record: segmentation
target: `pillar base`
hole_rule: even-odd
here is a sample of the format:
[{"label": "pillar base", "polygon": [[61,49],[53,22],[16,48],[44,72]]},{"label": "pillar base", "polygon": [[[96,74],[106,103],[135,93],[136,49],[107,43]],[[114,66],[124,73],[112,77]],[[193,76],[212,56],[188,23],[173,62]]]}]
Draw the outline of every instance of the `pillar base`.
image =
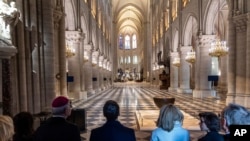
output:
[{"label": "pillar base", "polygon": [[193,90],[193,97],[198,98],[212,97],[216,97],[216,91],[214,90]]},{"label": "pillar base", "polygon": [[177,90],[178,88],[169,87],[168,90],[170,92],[177,92]]},{"label": "pillar base", "polygon": [[177,91],[177,93],[192,94],[192,89],[190,89],[178,88]]},{"label": "pillar base", "polygon": [[95,93],[97,93],[101,92],[101,88],[97,88],[96,90],[95,88]]},{"label": "pillar base", "polygon": [[92,90],[87,90],[87,95],[91,95],[95,94],[95,90],[91,89]]},{"label": "pillar base", "polygon": [[233,103],[241,105],[247,108],[250,108],[250,102],[249,104],[250,99],[250,95],[248,94],[235,94],[237,95],[231,94],[227,94],[226,103],[226,104]]},{"label": "pillar base", "polygon": [[79,93],[79,99],[87,100],[87,91],[83,91]]}]

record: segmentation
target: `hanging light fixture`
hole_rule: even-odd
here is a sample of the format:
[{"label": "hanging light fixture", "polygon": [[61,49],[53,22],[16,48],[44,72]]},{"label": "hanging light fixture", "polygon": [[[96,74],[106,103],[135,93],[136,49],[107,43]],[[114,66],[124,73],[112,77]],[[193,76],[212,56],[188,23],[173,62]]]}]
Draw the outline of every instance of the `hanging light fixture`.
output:
[{"label": "hanging light fixture", "polygon": [[209,55],[215,57],[219,57],[224,56],[228,54],[228,50],[229,50],[227,46],[226,45],[226,41],[222,41],[218,38],[213,42],[212,41],[211,46],[209,50]]},{"label": "hanging light fixture", "polygon": [[213,57],[218,57],[218,58],[222,56],[224,56],[228,54],[228,50],[229,50],[227,46],[226,45],[226,41],[221,41],[220,37],[219,36],[219,13],[220,3],[219,1],[218,8],[218,27],[217,36],[215,41],[211,43],[211,46],[209,50],[209,55]]},{"label": "hanging light fixture", "polygon": [[191,51],[187,52],[187,56],[185,58],[186,61],[192,64],[193,63],[195,62],[196,58],[195,54],[196,54],[194,50],[193,52],[193,48]]},{"label": "hanging light fixture", "polygon": [[75,55],[75,49],[67,44],[66,47],[66,57],[71,57]]},{"label": "hanging light fixture", "polygon": [[[186,61],[192,64],[193,63],[195,62],[196,58],[195,54],[196,56],[196,54],[193,47],[193,43],[192,45],[192,50],[188,52],[187,51],[187,56],[185,58]],[[193,16],[191,20],[192,20],[192,29],[191,34],[192,32],[191,39],[192,41],[193,39]]]},{"label": "hanging light fixture", "polygon": [[179,57],[175,57],[172,63],[174,66],[179,67],[180,67],[180,58]]}]

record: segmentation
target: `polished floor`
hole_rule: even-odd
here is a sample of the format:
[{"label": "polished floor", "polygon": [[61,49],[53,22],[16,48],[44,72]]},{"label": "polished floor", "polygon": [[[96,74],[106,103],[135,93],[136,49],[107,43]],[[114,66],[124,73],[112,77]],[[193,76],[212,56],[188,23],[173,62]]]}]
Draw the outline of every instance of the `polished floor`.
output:
[{"label": "polished floor", "polygon": [[[140,130],[138,122],[136,116],[136,112],[141,111],[146,111],[151,110],[156,111],[158,109],[154,103],[153,98],[155,96],[170,96],[175,97],[175,105],[179,107],[180,109],[191,117],[197,120],[197,116],[199,112],[204,111],[211,111],[219,114],[222,109],[225,105],[225,101],[218,98],[205,98],[203,99],[193,98],[191,94],[180,94],[169,92],[166,90],[159,90],[159,88],[153,87],[146,83],[116,83],[112,88],[108,89],[97,94],[92,95],[88,95],[88,101],[74,100],[73,106],[77,108],[85,108],[87,116],[86,120],[87,126],[87,130],[81,133],[83,141],[89,141],[90,132],[92,129],[100,126],[105,123],[105,119],[102,113],[102,108],[105,102],[106,101],[111,99],[117,101],[120,106],[121,110],[119,118],[119,121],[126,126],[135,129],[137,141],[150,141],[151,130]],[[198,130],[189,130],[191,135],[191,141],[195,141],[204,133]],[[194,124],[199,124],[195,121]],[[198,126],[194,125],[192,126]]]}]

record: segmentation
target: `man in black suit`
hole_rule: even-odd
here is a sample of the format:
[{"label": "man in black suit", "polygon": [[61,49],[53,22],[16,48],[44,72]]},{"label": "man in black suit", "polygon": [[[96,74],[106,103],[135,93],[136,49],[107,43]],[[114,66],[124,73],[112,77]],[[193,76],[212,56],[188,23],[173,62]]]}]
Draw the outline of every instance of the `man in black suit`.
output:
[{"label": "man in black suit", "polygon": [[107,120],[105,124],[102,126],[92,130],[91,133],[90,137],[90,141],[136,141],[134,130],[130,128],[123,126],[117,119],[119,115],[119,106],[116,102],[112,100],[108,100],[105,104],[103,108],[103,113]]},{"label": "man in black suit", "polygon": [[199,141],[224,141],[223,135],[219,134],[220,126],[220,120],[218,116],[214,113],[210,112],[201,112],[203,113],[199,113],[200,121],[200,127],[202,131],[206,131],[208,133],[202,137],[197,140]]},{"label": "man in black suit", "polygon": [[70,100],[67,98],[63,96],[58,96],[60,97],[55,98],[52,103],[52,117],[50,118],[35,131],[34,136],[34,141],[81,141],[80,132],[77,126],[73,124],[68,122],[66,119],[71,113]]}]

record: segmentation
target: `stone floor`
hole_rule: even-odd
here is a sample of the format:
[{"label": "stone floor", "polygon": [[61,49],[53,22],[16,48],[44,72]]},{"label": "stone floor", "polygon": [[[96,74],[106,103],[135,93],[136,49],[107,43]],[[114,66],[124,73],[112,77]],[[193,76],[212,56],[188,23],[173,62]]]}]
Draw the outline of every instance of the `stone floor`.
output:
[{"label": "stone floor", "polygon": [[[105,119],[102,112],[102,108],[105,102],[111,99],[117,101],[120,106],[120,111],[119,121],[126,126],[135,129],[137,141],[149,141],[150,139],[151,132],[154,128],[154,121],[156,117],[158,109],[155,105],[153,101],[153,96],[170,96],[175,97],[175,105],[179,107],[184,113],[186,122],[185,123],[187,129],[189,129],[191,137],[191,141],[195,141],[204,133],[198,130],[198,113],[202,111],[209,111],[217,113],[220,113],[221,109],[225,106],[225,102],[217,98],[205,98],[201,99],[197,98],[193,98],[191,94],[180,94],[169,92],[166,90],[159,90],[159,88],[154,87],[150,87],[150,85],[145,83],[116,83],[112,88],[108,89],[97,94],[92,95],[88,95],[88,101],[78,100],[74,100],[73,106],[77,108],[85,108],[87,116],[86,120],[87,126],[87,130],[83,131],[81,135],[83,140],[84,141],[89,141],[90,131],[94,128],[99,127],[105,123]],[[145,131],[140,124],[140,120],[137,121],[138,117],[138,112],[145,113],[149,112],[154,110],[155,114],[151,116],[153,117],[145,116],[149,119],[152,118],[148,123],[144,122],[144,125],[149,124]]]}]

